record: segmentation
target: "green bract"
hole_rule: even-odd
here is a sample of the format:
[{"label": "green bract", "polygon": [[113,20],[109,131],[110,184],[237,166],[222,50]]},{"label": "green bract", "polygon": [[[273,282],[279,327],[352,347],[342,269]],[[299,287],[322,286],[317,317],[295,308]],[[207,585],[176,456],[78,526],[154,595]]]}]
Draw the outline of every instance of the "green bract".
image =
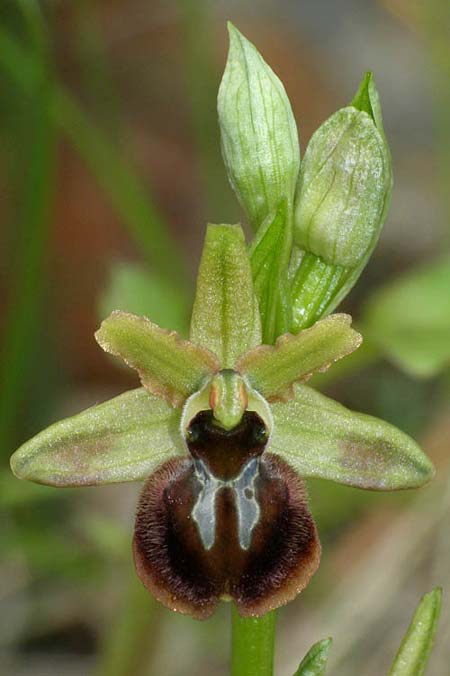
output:
[{"label": "green bract", "polygon": [[218,108],[223,156],[230,181],[255,231],[261,225],[265,218],[274,212],[281,199],[285,198],[292,205],[300,162],[300,155],[296,123],[283,85],[255,48],[233,25],[229,23],[230,45],[228,59],[218,96]]}]

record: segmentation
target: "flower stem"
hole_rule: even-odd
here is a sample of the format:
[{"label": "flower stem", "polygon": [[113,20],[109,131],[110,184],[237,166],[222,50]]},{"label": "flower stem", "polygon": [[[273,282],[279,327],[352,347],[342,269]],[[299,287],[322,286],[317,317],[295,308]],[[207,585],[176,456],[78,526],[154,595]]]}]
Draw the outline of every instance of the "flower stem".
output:
[{"label": "flower stem", "polygon": [[273,611],[259,618],[247,618],[241,617],[233,605],[232,610],[232,643],[231,676],[273,676],[274,647],[276,612]]}]

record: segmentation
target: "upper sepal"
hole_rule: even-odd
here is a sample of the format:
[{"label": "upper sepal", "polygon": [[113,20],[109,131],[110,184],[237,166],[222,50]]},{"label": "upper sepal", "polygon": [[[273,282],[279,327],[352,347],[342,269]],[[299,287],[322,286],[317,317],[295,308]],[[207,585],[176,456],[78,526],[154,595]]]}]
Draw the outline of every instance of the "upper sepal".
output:
[{"label": "upper sepal", "polygon": [[245,243],[244,233],[239,225],[213,225],[209,224],[207,230],[197,281],[197,287],[191,322],[190,338],[195,344],[213,351],[217,356],[222,368],[233,368],[239,356],[261,342],[261,321],[253,286],[251,269]]},{"label": "upper sepal", "polygon": [[115,311],[104,321],[95,335],[97,342],[105,351],[122,358],[127,364],[138,371],[142,383],[151,393],[164,397],[174,405],[180,405],[194,392],[200,388],[204,381],[219,369],[219,362],[212,352],[183,339],[175,332],[162,329],[146,318],[119,311]]},{"label": "upper sepal", "polygon": [[292,392],[293,382],[307,380],[314,372],[326,370],[333,362],[344,357],[358,348],[362,340],[361,335],[351,328],[351,316],[344,314],[334,314],[320,321],[296,335],[288,334],[280,337],[274,346],[262,345],[242,356],[237,365],[237,369],[247,377],[252,387],[262,394],[267,399],[272,400],[288,398]]},{"label": "upper sepal", "polygon": [[21,446],[11,457],[11,467],[14,474],[19,478],[54,486],[82,486],[139,480],[143,480],[161,464],[173,457],[186,455],[187,451],[179,430],[181,413],[160,398],[149,394],[145,389],[141,388],[126,393],[52,425]]},{"label": "upper sepal", "polygon": [[377,490],[393,490],[419,487],[431,480],[434,474],[433,464],[411,438],[390,424],[371,416],[351,411],[329,398],[304,385],[295,385],[293,399],[285,403],[272,404],[273,430],[267,450],[280,456],[303,476],[322,478],[361,488]]}]

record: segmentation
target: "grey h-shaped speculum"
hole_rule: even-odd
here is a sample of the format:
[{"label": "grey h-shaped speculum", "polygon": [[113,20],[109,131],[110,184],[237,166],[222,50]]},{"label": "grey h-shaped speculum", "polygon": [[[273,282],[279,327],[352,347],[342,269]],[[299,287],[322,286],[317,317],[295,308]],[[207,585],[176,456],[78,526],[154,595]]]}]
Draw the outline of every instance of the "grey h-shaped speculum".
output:
[{"label": "grey h-shaped speculum", "polygon": [[214,546],[216,531],[216,498],[219,491],[224,488],[230,488],[233,492],[238,520],[238,534],[240,547],[244,550],[249,549],[251,542],[252,532],[260,517],[260,508],[256,496],[255,481],[259,474],[259,458],[254,458],[246,463],[237,477],[227,480],[222,480],[215,477],[202,460],[195,460],[195,475],[201,487],[195,504],[192,511],[192,516],[196,523],[202,543],[207,551]]}]

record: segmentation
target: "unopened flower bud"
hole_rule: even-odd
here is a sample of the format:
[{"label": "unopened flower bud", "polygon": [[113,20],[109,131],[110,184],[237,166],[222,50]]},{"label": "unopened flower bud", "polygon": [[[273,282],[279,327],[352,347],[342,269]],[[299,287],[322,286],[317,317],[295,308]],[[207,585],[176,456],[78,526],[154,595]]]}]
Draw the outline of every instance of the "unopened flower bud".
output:
[{"label": "unopened flower bud", "polygon": [[391,171],[389,150],[382,131],[377,98],[369,96],[376,94],[370,74],[362,84],[353,104],[336,112],[318,129],[311,139],[302,163],[296,200],[294,235],[296,244],[305,251],[321,257],[325,262],[348,268],[358,268],[365,263],[373,249],[381,231],[391,190]]},{"label": "unopened flower bud", "polygon": [[256,230],[267,217],[274,213],[282,198],[292,205],[299,171],[300,155],[296,123],[283,85],[252,44],[233,26],[229,23],[230,43],[229,54],[218,97],[218,107],[223,157],[231,184],[248,216],[252,227]]}]

